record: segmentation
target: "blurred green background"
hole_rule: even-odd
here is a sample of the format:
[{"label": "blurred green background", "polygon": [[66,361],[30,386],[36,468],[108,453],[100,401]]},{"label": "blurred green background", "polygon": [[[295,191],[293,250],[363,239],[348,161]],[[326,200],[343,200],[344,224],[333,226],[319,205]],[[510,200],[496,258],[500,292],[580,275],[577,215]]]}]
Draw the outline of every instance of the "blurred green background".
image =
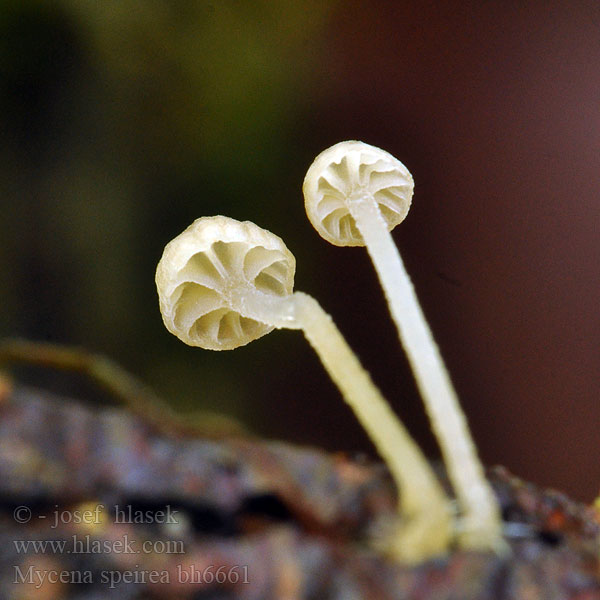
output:
[{"label": "blurred green background", "polygon": [[[373,451],[299,332],[276,332],[234,352],[213,353],[185,346],[164,330],[157,305],[153,274],[165,244],[199,216],[217,214],[251,220],[281,236],[297,259],[296,288],[315,295],[331,314],[389,399],[430,454],[437,451],[365,250],[332,248],[313,231],[304,214],[300,184],[315,154],[342,139],[359,139],[384,148],[400,158],[415,175],[416,191],[410,215],[394,234],[459,391],[485,462],[504,464],[519,475],[590,500],[600,487],[599,435],[600,427],[600,265],[600,5],[596,2],[462,2],[266,1],[1,0],[0,15],[0,335],[80,345],[107,354],[138,375],[181,410],[211,409],[238,417],[262,435],[352,452]],[[43,374],[41,383],[68,386],[64,376]]]}]

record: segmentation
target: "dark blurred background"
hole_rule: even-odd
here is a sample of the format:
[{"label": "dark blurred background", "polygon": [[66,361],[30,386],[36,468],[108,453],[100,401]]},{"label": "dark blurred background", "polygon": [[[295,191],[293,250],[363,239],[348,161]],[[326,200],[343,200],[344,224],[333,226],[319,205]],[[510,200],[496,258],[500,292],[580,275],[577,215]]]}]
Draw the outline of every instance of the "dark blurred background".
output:
[{"label": "dark blurred background", "polygon": [[296,289],[314,294],[330,313],[409,427],[431,456],[437,451],[366,251],[331,247],[314,232],[304,214],[300,184],[315,154],[343,139],[360,139],[388,150],[407,165],[417,182],[411,213],[394,234],[457,387],[485,463],[502,463],[520,476],[590,501],[600,488],[600,362],[598,348],[600,337],[600,3],[594,1],[468,2],[280,0],[229,1],[105,0],[2,0],[0,14],[0,335],[80,345],[110,355],[182,410],[209,409],[236,416],[262,435],[339,450],[373,453],[371,447],[300,333],[276,332],[234,352],[213,353],[187,347],[165,331],[158,310],[153,274],[164,245],[199,216],[217,214],[251,220],[283,237],[297,259]]}]

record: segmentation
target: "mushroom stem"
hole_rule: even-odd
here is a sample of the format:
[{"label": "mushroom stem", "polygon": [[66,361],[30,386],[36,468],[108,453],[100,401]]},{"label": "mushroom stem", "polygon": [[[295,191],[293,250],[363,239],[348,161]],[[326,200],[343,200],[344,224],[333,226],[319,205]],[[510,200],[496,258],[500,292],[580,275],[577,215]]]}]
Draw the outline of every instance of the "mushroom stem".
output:
[{"label": "mushroom stem", "polygon": [[486,478],[464,416],[447,370],[419,304],[411,281],[396,247],[375,201],[370,195],[358,193],[349,199],[348,206],[373,262],[386,296],[391,313],[414,374],[434,431],[439,442],[450,477],[462,510],[460,541],[465,547],[487,549],[502,552],[505,547],[502,537],[501,519],[495,496]]},{"label": "mushroom stem", "polygon": [[288,297],[277,297],[246,287],[241,295],[232,299],[233,306],[244,316],[278,328],[301,329],[345,399],[352,409],[389,469],[399,492],[399,513],[404,520],[402,531],[390,537],[390,553],[403,561],[415,562],[446,551],[452,534],[452,523],[448,499],[425,457],[404,426],[392,411],[369,375],[350,348],[329,314],[309,295],[297,291]]}]

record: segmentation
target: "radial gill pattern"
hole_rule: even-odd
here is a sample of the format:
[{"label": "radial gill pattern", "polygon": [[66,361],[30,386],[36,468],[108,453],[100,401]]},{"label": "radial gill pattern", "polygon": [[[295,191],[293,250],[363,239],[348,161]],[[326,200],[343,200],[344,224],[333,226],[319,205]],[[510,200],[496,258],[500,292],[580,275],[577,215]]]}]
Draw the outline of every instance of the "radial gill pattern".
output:
[{"label": "radial gill pattern", "polygon": [[[292,256],[279,238],[249,222],[241,223],[225,217],[207,217],[197,221],[167,247],[157,271],[157,283],[163,318],[168,329],[187,344],[213,350],[232,349],[246,344],[271,331],[273,327],[244,316],[242,307],[232,305],[230,290],[255,290],[267,294],[283,296],[292,293],[295,264]],[[161,280],[169,280],[167,285],[161,285]]]},{"label": "radial gill pattern", "polygon": [[339,143],[320,154],[310,168],[305,178],[304,189],[306,211],[311,222],[321,236],[333,244],[343,246],[359,246],[364,245],[362,237],[350,212],[348,202],[354,200],[375,201],[389,231],[404,219],[409,209],[414,186],[412,176],[403,164],[390,154],[380,149],[361,142],[352,141]]}]

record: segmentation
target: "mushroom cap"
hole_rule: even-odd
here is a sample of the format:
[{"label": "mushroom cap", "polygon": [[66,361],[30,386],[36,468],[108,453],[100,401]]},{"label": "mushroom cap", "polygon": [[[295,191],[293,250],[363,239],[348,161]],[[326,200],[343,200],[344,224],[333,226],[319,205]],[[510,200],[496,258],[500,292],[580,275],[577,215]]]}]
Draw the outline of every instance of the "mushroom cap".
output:
[{"label": "mushroom cap", "polygon": [[370,197],[374,199],[387,226],[390,231],[405,218],[410,207],[414,186],[413,178],[407,168],[397,159],[386,151],[359,141],[345,141],[336,144],[320,153],[309,168],[304,180],[303,190],[307,215],[310,221],[317,231],[324,239],[337,246],[365,246],[364,242],[348,206],[348,200],[363,197]]},{"label": "mushroom cap", "polygon": [[295,271],[295,258],[279,237],[249,221],[241,222],[222,216],[199,218],[183,232],[166,245],[156,271],[156,280],[160,309],[166,328],[186,344],[213,350],[233,349],[246,344],[270,332],[274,327],[241,315],[232,304],[230,292],[244,288],[278,296],[286,296],[292,294]]}]

